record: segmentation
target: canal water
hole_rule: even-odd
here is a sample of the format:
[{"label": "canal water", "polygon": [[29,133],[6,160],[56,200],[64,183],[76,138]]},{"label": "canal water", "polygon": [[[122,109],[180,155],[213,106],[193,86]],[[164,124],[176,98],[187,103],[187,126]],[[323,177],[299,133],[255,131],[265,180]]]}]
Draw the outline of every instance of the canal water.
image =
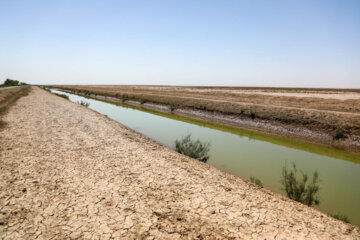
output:
[{"label": "canal water", "polygon": [[[360,226],[360,154],[352,153],[343,150],[281,137],[264,134],[252,131],[229,127],[219,126],[219,125],[177,116],[170,113],[161,113],[127,105],[109,103],[72,94],[61,92],[69,96],[70,101],[76,102],[85,101],[90,103],[90,108],[141,133],[170,148],[174,148],[174,141],[190,133],[193,139],[210,142],[210,158],[208,163],[222,170],[248,180],[252,175],[261,180],[265,188],[284,194],[280,181],[282,168],[286,164],[289,170],[294,162],[298,169],[312,177],[313,172],[318,171],[320,178],[320,189],[319,196],[320,204],[316,208],[325,213],[346,215],[353,224]],[[60,93],[60,91],[53,90],[51,91]]]}]

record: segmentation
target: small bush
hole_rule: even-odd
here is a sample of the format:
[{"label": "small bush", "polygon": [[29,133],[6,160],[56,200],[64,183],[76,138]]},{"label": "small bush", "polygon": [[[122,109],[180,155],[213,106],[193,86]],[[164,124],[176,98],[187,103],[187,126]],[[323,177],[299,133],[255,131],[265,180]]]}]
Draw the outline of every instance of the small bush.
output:
[{"label": "small bush", "polygon": [[45,87],[41,87],[42,89],[51,93],[52,93],[50,89]]},{"label": "small bush", "polygon": [[171,112],[175,110],[176,109],[176,105],[172,103],[169,105],[169,107],[171,111]]},{"label": "small bush", "polygon": [[207,105],[206,104],[202,105],[202,103],[199,108],[202,110],[206,110],[205,111],[207,110]]},{"label": "small bush", "polygon": [[122,96],[121,94],[122,102],[124,102],[129,99],[129,98],[128,94],[123,94]]},{"label": "small bush", "polygon": [[194,141],[191,139],[191,135],[190,134],[180,139],[182,140],[176,140],[175,143],[175,150],[180,153],[185,155],[200,160],[198,161],[207,162],[209,158],[209,157],[208,153],[210,149],[210,143],[203,143],[198,140]]},{"label": "small bush", "polygon": [[140,104],[143,104],[147,102],[147,99],[143,98],[142,98],[139,100]]},{"label": "small bush", "polygon": [[307,183],[309,179],[307,174],[302,173],[302,180],[298,180],[297,175],[297,171],[296,166],[297,165],[293,164],[293,171],[288,171],[286,165],[283,167],[281,184],[283,185],[286,193],[289,198],[307,205],[310,206],[314,204],[317,205],[320,203],[316,196],[320,188],[318,184],[319,180],[319,176],[317,171],[314,172],[312,181],[308,185]]},{"label": "small bush", "polygon": [[337,127],[334,131],[334,139],[338,140],[344,138],[346,138],[346,136],[344,132],[342,131],[343,130]]},{"label": "small bush", "polygon": [[79,102],[77,102],[81,105],[87,107],[89,107],[90,103],[82,100]]},{"label": "small bush", "polygon": [[263,185],[260,179],[259,179],[255,177],[251,176],[250,179],[251,182],[261,187],[263,187]]},{"label": "small bush", "polygon": [[255,111],[251,109],[250,110],[250,115],[251,119],[254,119],[256,115]]},{"label": "small bush", "polygon": [[69,97],[67,95],[63,94],[55,93],[56,95],[65,99],[69,100]]},{"label": "small bush", "polygon": [[350,221],[347,216],[340,214],[332,214],[334,215],[329,215],[332,217],[338,220],[342,221],[346,223],[350,223]]},{"label": "small bush", "polygon": [[245,109],[243,108],[240,109],[240,114],[243,114],[245,111]]}]

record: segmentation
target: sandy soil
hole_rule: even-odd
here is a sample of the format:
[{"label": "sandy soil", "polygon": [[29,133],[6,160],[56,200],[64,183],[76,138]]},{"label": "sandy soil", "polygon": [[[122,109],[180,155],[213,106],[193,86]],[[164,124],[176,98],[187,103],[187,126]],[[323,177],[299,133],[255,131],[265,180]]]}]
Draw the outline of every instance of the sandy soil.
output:
[{"label": "sandy soil", "polygon": [[0,238],[9,239],[198,239],[360,239],[360,229],[333,219],[313,209],[251,184],[241,179],[222,172],[208,165],[181,155],[91,110],[34,87],[29,96],[21,98],[12,108],[5,118],[9,123],[1,133],[0,143],[0,178]]},{"label": "sandy soil", "polygon": [[302,98],[315,98],[332,99],[336,99],[345,101],[346,100],[356,99],[359,100],[360,98],[360,93],[297,93],[285,92],[277,93],[271,92],[266,92],[254,91],[248,93],[255,94],[259,94],[277,96],[297,97]]},{"label": "sandy soil", "polygon": [[[295,88],[283,89],[262,88],[252,89],[242,88],[234,89],[230,87],[226,88],[198,88],[194,88],[190,87],[186,88],[180,87],[175,87],[179,90],[183,90],[190,92],[194,91],[204,93],[210,93],[216,92],[221,93],[225,95],[229,93],[236,94],[256,94],[273,96],[286,97],[311,98],[334,99],[345,101],[346,100],[356,99],[359,100],[360,98],[360,93],[358,89],[354,89],[354,91],[351,91],[347,88],[345,92],[340,89],[336,90],[323,90],[311,89],[305,90],[303,89],[299,90]],[[155,90],[173,90],[173,87],[152,87],[142,86],[142,88],[147,88]]]}]

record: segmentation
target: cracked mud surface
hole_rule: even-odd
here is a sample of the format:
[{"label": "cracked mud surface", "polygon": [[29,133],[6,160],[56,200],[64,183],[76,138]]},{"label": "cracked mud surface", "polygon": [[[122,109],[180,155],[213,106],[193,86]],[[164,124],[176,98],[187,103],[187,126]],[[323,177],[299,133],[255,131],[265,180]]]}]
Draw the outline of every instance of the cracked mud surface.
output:
[{"label": "cracked mud surface", "polygon": [[360,232],[358,228],[333,219],[317,211],[256,186],[200,162],[178,154],[119,124],[89,109],[33,87],[29,96],[21,98],[12,108],[4,120],[9,123],[0,135],[0,237],[4,239],[266,239],[360,239]]}]

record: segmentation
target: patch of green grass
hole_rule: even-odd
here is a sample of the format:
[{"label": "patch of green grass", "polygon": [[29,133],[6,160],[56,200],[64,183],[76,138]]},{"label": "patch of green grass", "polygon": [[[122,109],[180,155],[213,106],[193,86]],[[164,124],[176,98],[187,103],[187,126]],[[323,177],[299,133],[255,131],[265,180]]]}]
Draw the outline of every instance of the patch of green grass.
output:
[{"label": "patch of green grass", "polygon": [[46,91],[51,92],[50,89],[44,86],[39,86],[40,88]]},{"label": "patch of green grass", "polygon": [[143,98],[140,98],[139,102],[141,103],[139,104],[143,104],[147,102],[147,99]]},{"label": "patch of green grass", "polygon": [[92,92],[88,90],[85,90],[83,91],[85,96],[89,96],[93,93]]},{"label": "patch of green grass", "polygon": [[68,95],[57,93],[54,94],[65,99],[69,100],[69,99]]},{"label": "patch of green grass", "polygon": [[250,178],[250,182],[251,182],[259,186],[259,187],[263,187],[263,185],[260,179],[257,178],[252,176]]},{"label": "patch of green grass", "polygon": [[350,223],[350,221],[348,217],[342,214],[330,214],[330,216],[338,220],[342,221],[346,223]]},{"label": "patch of green grass", "polygon": [[210,149],[210,143],[203,143],[198,140],[195,141],[191,139],[191,135],[190,134],[180,139],[182,140],[176,140],[175,143],[175,150],[180,153],[203,162],[207,162],[209,158],[209,157],[208,153]]}]

